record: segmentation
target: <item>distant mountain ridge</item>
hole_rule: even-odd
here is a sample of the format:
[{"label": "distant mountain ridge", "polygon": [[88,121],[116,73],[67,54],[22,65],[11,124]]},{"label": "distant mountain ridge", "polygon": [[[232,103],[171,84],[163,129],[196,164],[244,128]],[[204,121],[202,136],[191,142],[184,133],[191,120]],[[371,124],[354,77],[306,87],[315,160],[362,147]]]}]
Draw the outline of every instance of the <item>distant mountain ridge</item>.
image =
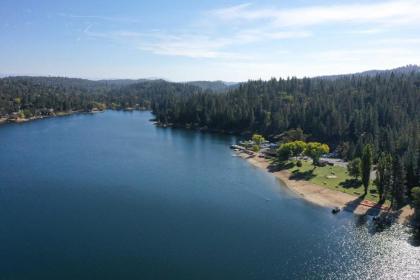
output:
[{"label": "distant mountain ridge", "polygon": [[[228,82],[219,80],[217,81],[208,81],[204,80],[198,81],[174,82],[162,78],[130,79],[109,79],[95,80],[79,78],[73,78],[54,76],[41,76],[21,75],[23,76],[16,75],[0,74],[0,79],[27,80],[38,83],[41,83],[45,85],[60,85],[65,84],[73,86],[107,86],[113,88],[117,88],[131,85],[156,81],[177,84],[186,84],[197,87],[205,91],[220,92],[222,93],[238,88],[241,83],[239,82]],[[362,72],[344,74],[328,75],[318,76],[313,78],[330,79],[335,79],[350,76],[374,76],[378,74],[391,73],[397,74],[420,73],[420,66],[415,64],[409,64],[409,65],[387,70],[370,70]]]},{"label": "distant mountain ridge", "polygon": [[94,80],[79,78],[56,77],[52,76],[14,76],[2,75],[0,79],[20,80],[20,81],[24,80],[39,84],[48,85],[53,85],[84,86],[107,86],[112,88],[116,88],[128,86],[136,84],[148,83],[153,82],[159,82],[175,84],[185,84],[197,87],[205,91],[220,92],[225,92],[231,89],[236,89],[239,85],[239,83],[228,82],[220,81],[199,81],[177,82],[173,82],[162,79],[112,79]]},{"label": "distant mountain ridge", "polygon": [[178,82],[174,82],[163,79],[110,79],[108,80],[100,80],[96,82],[98,82],[107,84],[112,85],[125,86],[139,83],[143,83],[155,81],[171,83],[178,84],[176,83],[182,84],[186,84],[198,87],[205,91],[222,92],[226,92],[227,90],[236,88],[240,83],[235,83],[220,81],[196,81]]}]

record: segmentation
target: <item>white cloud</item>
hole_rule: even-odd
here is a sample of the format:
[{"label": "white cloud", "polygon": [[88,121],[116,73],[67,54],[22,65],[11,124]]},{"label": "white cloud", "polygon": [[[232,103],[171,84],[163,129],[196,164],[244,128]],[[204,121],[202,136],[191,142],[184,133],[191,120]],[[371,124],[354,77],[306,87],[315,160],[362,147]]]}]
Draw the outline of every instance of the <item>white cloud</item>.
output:
[{"label": "white cloud", "polygon": [[188,57],[193,58],[216,58],[244,60],[250,60],[257,56],[244,53],[227,51],[228,48],[241,46],[258,42],[296,38],[302,38],[309,37],[311,34],[307,32],[294,32],[288,31],[271,33],[263,30],[254,29],[250,30],[245,30],[231,36],[220,36],[185,34],[175,36],[173,35],[163,35],[155,36],[153,43],[140,43],[140,49],[146,50],[156,54]]},{"label": "white cloud", "polygon": [[159,35],[154,38],[153,42],[139,43],[139,48],[143,50],[149,51],[155,54],[177,56],[182,56],[192,58],[213,58],[228,57],[234,55],[220,51],[222,49],[230,43],[227,39],[213,39],[200,35],[191,35],[165,36]]},{"label": "white cloud", "polygon": [[233,58],[242,59],[244,55],[232,53],[226,50],[232,47],[237,49],[248,44],[263,42],[269,44],[274,41],[307,38],[315,35],[310,30],[304,30],[313,25],[332,23],[364,23],[363,28],[351,32],[355,34],[364,34],[368,35],[381,33],[387,30],[370,23],[394,24],[411,23],[420,23],[420,0],[404,0],[399,1],[380,2],[365,4],[351,4],[327,6],[313,6],[297,8],[280,9],[274,8],[262,8],[250,3],[214,10],[204,14],[207,27],[212,24],[210,30],[217,30],[212,34],[202,35],[183,35],[179,37],[171,37],[156,41],[140,48],[156,54],[182,56],[196,58]]},{"label": "white cloud", "polygon": [[250,4],[246,4],[215,10],[211,14],[221,20],[228,21],[247,21],[266,20],[279,27],[294,26],[309,26],[327,23],[344,23],[349,22],[364,23],[375,22],[384,23],[405,24],[420,23],[420,1],[416,0],[403,0],[397,1],[378,2],[366,4],[347,4],[323,6],[315,6],[296,8],[281,9],[275,8],[259,8]]},{"label": "white cloud", "polygon": [[305,38],[311,36],[311,33],[299,31],[282,31],[270,32],[266,30],[258,29],[249,29],[238,32],[230,36],[224,36],[216,34],[195,34],[194,32],[186,33],[167,33],[163,31],[143,32],[135,32],[127,30],[122,30],[106,32],[92,31],[94,25],[90,24],[83,31],[85,35],[92,37],[106,39],[119,42],[157,55],[176,56],[193,58],[250,60],[257,56],[247,53],[228,51],[229,48],[265,41],[281,40],[295,38]]}]

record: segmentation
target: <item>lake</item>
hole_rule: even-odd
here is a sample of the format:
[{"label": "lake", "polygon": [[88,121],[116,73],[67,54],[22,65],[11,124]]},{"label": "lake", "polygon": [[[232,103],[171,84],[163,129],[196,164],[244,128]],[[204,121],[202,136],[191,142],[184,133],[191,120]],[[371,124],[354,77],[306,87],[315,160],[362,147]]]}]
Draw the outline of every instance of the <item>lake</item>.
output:
[{"label": "lake", "polygon": [[327,209],[313,205],[297,197],[271,175],[232,155],[228,145],[236,141],[235,137],[175,129],[156,128],[149,120],[153,117],[149,112],[126,112],[109,111],[99,114],[84,114],[43,120],[22,124],[8,124],[0,127],[0,279],[276,279],[420,279],[420,247],[413,246],[409,230],[399,225],[377,232],[367,219],[346,212],[334,215]]}]

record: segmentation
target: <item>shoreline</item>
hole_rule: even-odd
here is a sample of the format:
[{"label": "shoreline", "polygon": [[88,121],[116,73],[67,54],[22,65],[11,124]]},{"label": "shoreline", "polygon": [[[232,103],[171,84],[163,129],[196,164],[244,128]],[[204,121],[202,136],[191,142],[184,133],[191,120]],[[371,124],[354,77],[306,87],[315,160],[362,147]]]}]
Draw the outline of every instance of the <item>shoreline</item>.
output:
[{"label": "shoreline", "polygon": [[400,224],[408,225],[410,223],[410,219],[414,212],[414,211],[411,207],[407,206],[398,211],[391,211],[369,206],[373,202],[362,200],[356,196],[345,193],[314,184],[308,181],[290,179],[291,174],[288,170],[274,171],[269,170],[270,163],[264,158],[260,158],[257,156],[250,156],[242,152],[235,152],[238,156],[245,160],[253,166],[261,169],[269,173],[282,182],[284,186],[293,192],[299,197],[309,202],[322,207],[332,209],[336,207],[351,213],[362,216],[365,215],[373,216],[384,215],[397,215],[395,221]]},{"label": "shoreline", "polygon": [[205,133],[209,133],[226,135],[243,136],[247,136],[251,135],[251,132],[242,132],[233,130],[227,131],[228,130],[214,129],[209,128],[206,126],[202,127],[191,124],[181,125],[183,124],[169,123],[165,123],[158,121],[154,118],[153,123],[156,127],[164,128],[183,129],[195,131]]},{"label": "shoreline", "polygon": [[112,110],[128,112],[139,111],[148,111],[147,109],[139,108],[129,108],[117,109],[107,108],[103,110],[96,109],[98,110],[86,111],[82,110],[70,111],[63,111],[57,112],[52,115],[46,115],[36,116],[28,118],[22,118],[12,119],[5,117],[0,116],[0,125],[5,124],[18,124],[30,122],[45,119],[75,115],[80,114],[91,114],[102,113],[108,110]]},{"label": "shoreline", "polygon": [[46,115],[36,116],[28,118],[20,118],[12,119],[4,118],[0,118],[0,124],[18,124],[30,122],[40,120],[58,117],[70,116],[71,115],[86,113],[96,113],[96,111],[91,112],[77,111],[70,111],[66,112],[58,112],[53,115]]},{"label": "shoreline", "polygon": [[[11,119],[3,117],[0,117],[0,125],[7,124],[20,124],[39,120],[55,118],[81,114],[91,114],[102,113],[106,111],[107,110],[113,110],[111,109],[107,109],[105,110],[101,110],[85,111],[81,110],[73,111],[62,112],[58,112],[53,115],[47,115],[37,116],[29,118],[23,118]],[[130,112],[135,110],[123,110]]]}]

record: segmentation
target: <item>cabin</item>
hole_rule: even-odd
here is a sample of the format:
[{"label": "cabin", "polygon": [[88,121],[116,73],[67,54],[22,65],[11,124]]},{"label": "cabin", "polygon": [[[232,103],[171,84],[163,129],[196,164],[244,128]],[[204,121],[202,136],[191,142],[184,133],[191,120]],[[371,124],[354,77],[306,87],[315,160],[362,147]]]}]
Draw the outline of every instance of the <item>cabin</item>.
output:
[{"label": "cabin", "polygon": [[234,144],[229,147],[232,149],[237,150],[241,150],[241,151],[245,150],[245,147],[238,145],[237,145]]}]

